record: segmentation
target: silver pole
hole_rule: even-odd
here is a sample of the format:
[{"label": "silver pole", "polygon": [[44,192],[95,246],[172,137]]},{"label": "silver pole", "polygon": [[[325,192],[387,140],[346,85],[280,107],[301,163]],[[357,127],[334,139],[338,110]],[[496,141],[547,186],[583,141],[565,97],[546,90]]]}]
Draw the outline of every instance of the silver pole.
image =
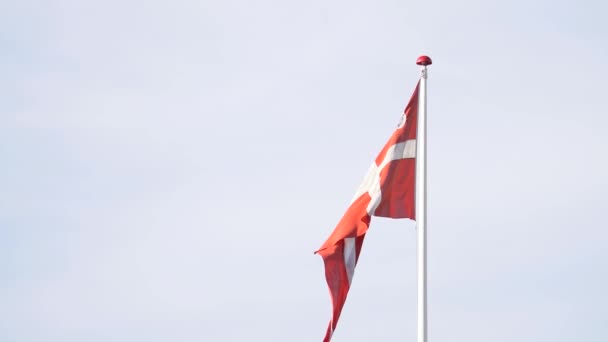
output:
[{"label": "silver pole", "polygon": [[426,136],[427,130],[426,121],[427,65],[433,64],[431,60],[428,56],[422,56],[417,59],[417,64],[421,66],[421,75],[419,91],[417,139],[416,158],[416,194],[415,215],[417,231],[417,286],[418,290],[417,307],[417,342],[427,342],[427,256],[426,225],[427,217],[426,206],[427,202],[426,197],[427,192],[426,171],[427,162],[426,161]]}]

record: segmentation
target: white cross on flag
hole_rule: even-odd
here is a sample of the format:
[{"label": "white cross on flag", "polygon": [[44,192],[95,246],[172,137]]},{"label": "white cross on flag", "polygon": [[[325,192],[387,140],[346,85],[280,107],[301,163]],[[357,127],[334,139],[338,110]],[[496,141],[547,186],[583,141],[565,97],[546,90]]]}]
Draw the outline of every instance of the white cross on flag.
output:
[{"label": "white cross on flag", "polygon": [[333,313],[323,342],[329,342],[336,326],[348,293],[365,235],[369,227],[372,216],[415,219],[415,178],[416,136],[418,109],[418,85],[404,111],[402,121],[378,155],[356,193],[348,209],[330,236],[317,252],[324,259],[326,279],[328,284],[333,306]]}]

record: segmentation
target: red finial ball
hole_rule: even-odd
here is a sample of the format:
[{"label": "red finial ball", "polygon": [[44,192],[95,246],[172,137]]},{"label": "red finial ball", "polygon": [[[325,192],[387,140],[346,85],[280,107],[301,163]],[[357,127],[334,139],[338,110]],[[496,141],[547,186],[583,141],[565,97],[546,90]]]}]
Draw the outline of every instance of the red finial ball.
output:
[{"label": "red finial ball", "polygon": [[423,55],[419,57],[418,58],[416,62],[417,65],[421,65],[425,66],[433,64],[432,63],[432,61],[430,57]]}]

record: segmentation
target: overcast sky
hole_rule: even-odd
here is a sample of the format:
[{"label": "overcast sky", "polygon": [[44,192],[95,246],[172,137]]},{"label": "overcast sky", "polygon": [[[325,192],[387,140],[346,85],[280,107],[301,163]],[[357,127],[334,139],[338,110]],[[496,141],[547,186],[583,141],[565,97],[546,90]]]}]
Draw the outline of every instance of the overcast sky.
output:
[{"label": "overcast sky", "polygon": [[[331,310],[321,257],[313,255],[341,217],[370,164],[395,127],[419,77],[415,59],[423,53],[433,57],[428,84],[429,341],[504,342],[608,341],[608,177],[608,106],[606,100],[608,69],[608,6],[601,1],[243,1],[134,1],[2,0],[0,12],[0,341],[14,342],[322,341]],[[333,341],[414,341],[416,333],[416,235],[413,221],[374,218],[365,242],[354,281]]]}]

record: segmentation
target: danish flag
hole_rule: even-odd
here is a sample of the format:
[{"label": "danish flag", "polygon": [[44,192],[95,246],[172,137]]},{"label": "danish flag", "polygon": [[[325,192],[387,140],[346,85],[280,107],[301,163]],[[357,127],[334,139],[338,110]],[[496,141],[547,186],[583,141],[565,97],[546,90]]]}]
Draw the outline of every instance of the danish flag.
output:
[{"label": "danish flag", "polygon": [[375,159],[346,212],[335,228],[333,232],[317,252],[322,256],[325,266],[325,274],[333,305],[333,313],[323,342],[329,342],[336,327],[350,287],[365,235],[369,227],[372,216],[415,219],[415,178],[416,136],[418,109],[418,84],[403,114],[401,122]]}]

